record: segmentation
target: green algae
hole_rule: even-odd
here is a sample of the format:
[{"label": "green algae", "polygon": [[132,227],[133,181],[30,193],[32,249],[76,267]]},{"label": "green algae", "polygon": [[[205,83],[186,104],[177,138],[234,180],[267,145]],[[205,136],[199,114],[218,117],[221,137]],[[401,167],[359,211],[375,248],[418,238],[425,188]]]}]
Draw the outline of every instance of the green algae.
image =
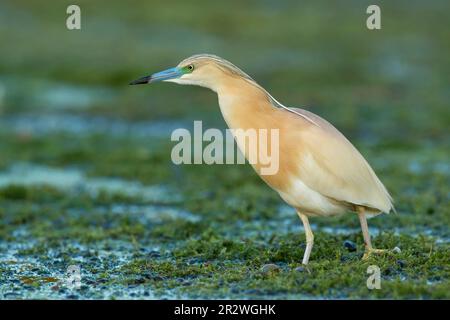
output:
[{"label": "green algae", "polygon": [[[379,248],[401,248],[401,254],[376,256],[367,261],[361,261],[363,246],[357,218],[351,214],[340,217],[312,219],[316,242],[311,256],[310,273],[297,271],[305,248],[305,239],[300,222],[292,209],[283,206],[277,195],[262,183],[249,166],[189,166],[181,169],[183,181],[195,181],[195,189],[166,178],[178,174],[164,159],[171,142],[164,147],[151,149],[154,156],[149,162],[161,174],[148,176],[136,173],[149,164],[141,160],[141,149],[152,144],[138,139],[127,138],[124,150],[115,149],[118,160],[110,160],[112,171],[103,171],[101,157],[93,156],[90,160],[77,157],[69,161],[71,167],[87,170],[86,180],[103,173],[147,183],[169,183],[184,200],[168,207],[190,212],[199,217],[199,221],[189,221],[180,217],[168,220],[153,220],[141,214],[133,214],[131,205],[152,205],[152,201],[138,196],[127,196],[120,193],[101,193],[94,195],[84,191],[70,192],[43,185],[10,185],[0,188],[2,226],[0,233],[8,245],[0,252],[8,252],[13,243],[30,242],[30,246],[18,250],[13,256],[18,260],[33,258],[62,274],[69,264],[79,264],[88,274],[88,290],[75,292],[81,297],[119,298],[139,288],[134,297],[243,298],[369,298],[421,298],[425,299],[448,298],[449,286],[449,243],[448,172],[433,169],[443,160],[439,152],[423,153],[419,168],[404,166],[414,151],[397,153],[386,158],[381,175],[385,177],[396,200],[397,214],[384,215],[370,220],[369,225],[378,229],[373,234],[373,244]],[[58,136],[28,141],[28,160],[65,169],[68,159],[59,163]],[[76,144],[91,148],[101,154],[107,154],[122,138],[114,142],[111,137],[87,136]],[[381,267],[381,290],[367,290],[367,267],[373,264]],[[34,276],[2,262],[6,281]],[[40,146],[51,144],[51,161],[42,160],[39,152],[31,152],[34,143]],[[105,244],[103,249],[116,256],[99,259],[89,249],[101,242]],[[23,149],[5,139],[2,146],[22,160]],[[37,280],[20,290],[38,293],[49,286]],[[279,272],[266,274],[260,271],[264,264],[275,263],[281,268]],[[343,243],[347,239],[357,244],[357,252],[348,252]],[[119,164],[125,159],[136,167],[129,173]],[[61,262],[52,267],[53,257],[47,255],[56,251]],[[67,290],[59,294],[59,289],[50,291],[54,296],[65,297],[69,295]],[[121,214],[115,213],[113,205],[121,205]],[[156,207],[155,214],[162,213],[165,209]],[[80,250],[73,243],[81,244],[85,247]],[[144,296],[145,289],[149,289],[152,294]],[[43,276],[58,278],[54,273]],[[25,229],[23,233],[15,234],[20,229]],[[117,246],[117,241],[128,246]]]}]

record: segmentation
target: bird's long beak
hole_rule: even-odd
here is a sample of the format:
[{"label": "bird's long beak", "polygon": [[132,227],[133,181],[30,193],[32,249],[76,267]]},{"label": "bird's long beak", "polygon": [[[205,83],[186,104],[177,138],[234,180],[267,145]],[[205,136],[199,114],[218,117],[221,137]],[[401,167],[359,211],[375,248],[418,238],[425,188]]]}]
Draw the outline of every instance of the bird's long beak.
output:
[{"label": "bird's long beak", "polygon": [[177,78],[183,75],[183,74],[180,69],[181,68],[174,67],[154,74],[152,75],[142,77],[129,83],[130,85],[145,84],[159,81],[163,81]]}]

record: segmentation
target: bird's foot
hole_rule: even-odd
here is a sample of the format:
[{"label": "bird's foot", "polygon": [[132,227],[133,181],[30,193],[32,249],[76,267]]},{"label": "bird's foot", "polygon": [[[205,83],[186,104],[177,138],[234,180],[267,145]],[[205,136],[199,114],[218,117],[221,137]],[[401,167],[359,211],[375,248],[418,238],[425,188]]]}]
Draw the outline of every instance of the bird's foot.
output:
[{"label": "bird's foot", "polygon": [[295,268],[295,271],[300,272],[308,272],[306,273],[311,274],[311,271],[309,267],[307,266],[309,265],[303,264],[302,265],[302,266]]},{"label": "bird's foot", "polygon": [[308,274],[311,274],[311,271],[309,267],[307,266],[309,265],[304,265],[304,267]]},{"label": "bird's foot", "polygon": [[362,260],[366,260],[368,259],[374,254],[380,255],[381,254],[393,254],[394,252],[393,250],[383,249],[379,249],[369,248],[371,249],[366,249],[364,254],[362,258]]}]

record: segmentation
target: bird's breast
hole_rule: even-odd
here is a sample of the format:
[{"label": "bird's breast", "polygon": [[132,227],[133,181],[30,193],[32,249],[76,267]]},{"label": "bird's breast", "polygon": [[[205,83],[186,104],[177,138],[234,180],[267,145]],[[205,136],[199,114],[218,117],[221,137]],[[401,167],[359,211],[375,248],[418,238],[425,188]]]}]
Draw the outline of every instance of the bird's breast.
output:
[{"label": "bird's breast", "polygon": [[233,135],[240,150],[245,156],[247,160],[266,183],[274,189],[278,191],[286,191],[290,188],[291,182],[291,177],[295,176],[298,169],[298,165],[302,152],[302,146],[298,139],[300,131],[298,127],[293,130],[292,125],[283,119],[274,107],[265,101],[236,100],[234,96],[226,96],[219,100],[222,114]]}]

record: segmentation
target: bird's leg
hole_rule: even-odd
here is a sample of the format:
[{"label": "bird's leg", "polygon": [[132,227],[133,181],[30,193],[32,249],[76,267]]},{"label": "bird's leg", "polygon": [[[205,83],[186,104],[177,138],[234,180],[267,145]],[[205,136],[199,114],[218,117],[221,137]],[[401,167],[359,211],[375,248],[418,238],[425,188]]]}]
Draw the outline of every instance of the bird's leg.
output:
[{"label": "bird's leg", "polygon": [[308,218],[307,216],[297,211],[298,214],[303,223],[306,237],[306,247],[305,252],[303,258],[302,264],[306,266],[308,263],[311,252],[314,242],[314,236],[311,229]]},{"label": "bird's leg", "polygon": [[369,258],[371,254],[376,253],[383,253],[387,251],[388,250],[375,249],[372,247],[370,235],[369,231],[366,217],[364,208],[358,206],[357,210],[360,222],[363,235],[365,244],[365,252],[362,259],[365,260]]}]

